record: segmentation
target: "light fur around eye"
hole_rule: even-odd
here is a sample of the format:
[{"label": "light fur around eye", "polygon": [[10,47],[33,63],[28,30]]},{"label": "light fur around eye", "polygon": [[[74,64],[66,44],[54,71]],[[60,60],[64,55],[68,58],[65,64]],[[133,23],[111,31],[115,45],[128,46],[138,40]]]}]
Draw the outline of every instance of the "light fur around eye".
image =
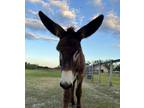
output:
[{"label": "light fur around eye", "polygon": [[78,50],[74,53],[73,58],[74,63],[78,58],[80,54]]}]

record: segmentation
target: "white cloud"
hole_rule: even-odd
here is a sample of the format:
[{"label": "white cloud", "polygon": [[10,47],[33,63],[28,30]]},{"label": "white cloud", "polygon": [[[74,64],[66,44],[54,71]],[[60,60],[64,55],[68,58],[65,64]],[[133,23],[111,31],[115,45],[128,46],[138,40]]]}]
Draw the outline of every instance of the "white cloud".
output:
[{"label": "white cloud", "polygon": [[36,40],[40,40],[51,41],[58,41],[58,39],[50,37],[45,36],[41,36],[34,34],[30,32],[26,32],[25,35],[26,39]]},{"label": "white cloud", "polygon": [[[104,16],[104,20],[102,24],[101,30],[108,32],[119,34],[120,32],[120,18],[119,17],[115,15],[113,11],[109,11],[111,12],[108,12],[108,14]],[[91,19],[93,20],[94,19],[99,15],[101,14],[98,14],[94,15]]]},{"label": "white cloud", "polygon": [[54,0],[50,0],[50,2],[51,8],[55,7],[60,9],[60,15],[66,18],[71,19],[75,19],[76,17],[76,11],[74,9],[70,9],[68,4],[66,0],[62,1]]},{"label": "white cloud", "polygon": [[61,15],[64,17],[71,19],[75,19],[76,17],[75,11],[71,11],[67,10],[66,11],[62,11]]},{"label": "white cloud", "polygon": [[35,11],[31,9],[29,9],[25,11],[28,12],[34,15],[38,15],[38,11]]},{"label": "white cloud", "polygon": [[26,0],[27,2],[36,3],[40,3],[42,1],[40,0]]},{"label": "white cloud", "polygon": [[120,18],[119,17],[115,15],[113,11],[110,11],[105,17],[103,24],[104,29],[109,30],[107,31],[112,31],[114,33],[120,33]]},{"label": "white cloud", "polygon": [[98,6],[100,10],[103,10],[104,8],[104,4],[102,0],[92,0],[92,2],[91,3],[96,6]]},{"label": "white cloud", "polygon": [[[54,16],[57,16],[58,20],[62,19],[61,20],[65,19],[64,20],[63,23],[59,22],[59,24],[64,26],[66,28],[70,26],[74,26],[74,27],[78,28],[78,22],[76,18],[77,16],[77,14],[76,14],[78,10],[73,8],[72,9],[70,8],[67,0],[60,0],[62,1],[56,0],[50,0],[46,2],[43,0],[39,0],[35,1],[31,0],[26,0],[28,1],[34,4],[34,5],[38,4],[42,6],[43,8],[47,9],[50,14]],[[30,27],[34,29],[43,29],[43,27],[41,25],[39,21],[31,20],[26,19],[26,27]],[[35,11],[31,9],[30,9],[25,12],[28,12],[27,16],[28,18],[28,14],[31,14],[35,16],[37,15],[39,10],[37,11]],[[38,18],[40,17],[36,17],[34,18]],[[39,25],[40,24],[40,27]]]},{"label": "white cloud", "polygon": [[75,19],[76,18],[76,14],[75,10],[68,10],[66,11],[62,11],[62,15],[67,18],[71,19]]},{"label": "white cloud", "polygon": [[99,6],[102,6],[103,2],[102,4],[102,0],[94,0],[94,3]]},{"label": "white cloud", "polygon": [[51,6],[57,7],[61,9],[62,10],[68,10],[69,8],[69,7],[66,1],[63,1],[53,0],[48,1],[50,2]]},{"label": "white cloud", "polygon": [[46,2],[42,0],[26,0],[26,2],[29,2],[35,4],[39,4],[43,6],[41,7],[43,7],[49,11],[52,12],[51,8],[50,7],[49,3]]},{"label": "white cloud", "polygon": [[46,30],[43,25],[41,21],[37,19],[27,18],[25,20],[25,24],[27,28],[30,28],[36,30]]},{"label": "white cloud", "polygon": [[54,13],[53,12],[53,8],[59,8],[60,12],[60,15],[63,17],[70,19],[75,19],[76,17],[76,13],[75,9],[70,9],[70,8],[67,1],[65,0],[60,1],[58,0],[50,0],[46,2],[43,0],[25,0],[28,2],[34,3],[41,4],[43,8],[44,7],[46,9],[48,9],[53,15]]},{"label": "white cloud", "polygon": [[53,10],[51,9],[50,4],[46,2],[41,0],[40,4],[43,6],[41,7],[43,7],[53,14]]}]

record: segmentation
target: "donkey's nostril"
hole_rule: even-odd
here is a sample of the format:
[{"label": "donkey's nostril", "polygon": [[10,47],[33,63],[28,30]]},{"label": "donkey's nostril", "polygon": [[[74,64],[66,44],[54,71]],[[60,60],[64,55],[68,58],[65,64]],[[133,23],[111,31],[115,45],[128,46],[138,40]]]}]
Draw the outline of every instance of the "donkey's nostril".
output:
[{"label": "donkey's nostril", "polygon": [[60,85],[63,89],[67,89],[72,87],[72,86],[71,82],[70,84],[66,83],[60,83]]}]

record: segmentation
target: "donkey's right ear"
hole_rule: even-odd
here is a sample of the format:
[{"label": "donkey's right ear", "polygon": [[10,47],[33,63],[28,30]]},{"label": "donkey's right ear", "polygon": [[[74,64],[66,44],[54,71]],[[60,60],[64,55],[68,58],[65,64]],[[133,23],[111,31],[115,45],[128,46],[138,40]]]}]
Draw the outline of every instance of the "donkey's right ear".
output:
[{"label": "donkey's right ear", "polygon": [[86,25],[79,29],[77,32],[79,35],[81,39],[89,37],[91,35],[98,30],[98,29],[101,25],[103,21],[104,17],[103,15],[100,15],[94,19]]},{"label": "donkey's right ear", "polygon": [[46,16],[43,12],[39,11],[39,16],[42,22],[49,31],[60,38],[61,38],[63,34],[65,31],[61,26],[56,23]]}]

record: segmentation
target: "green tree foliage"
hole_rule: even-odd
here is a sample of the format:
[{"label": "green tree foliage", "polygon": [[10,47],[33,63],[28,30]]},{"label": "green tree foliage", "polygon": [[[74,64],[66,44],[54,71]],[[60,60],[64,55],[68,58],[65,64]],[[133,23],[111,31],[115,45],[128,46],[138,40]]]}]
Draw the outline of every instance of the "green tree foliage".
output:
[{"label": "green tree foliage", "polygon": [[36,64],[32,64],[25,62],[25,68],[28,69],[49,69],[49,67],[45,66],[40,66]]},{"label": "green tree foliage", "polygon": [[25,62],[25,68],[28,69],[37,69],[39,66],[35,64],[32,64]]},{"label": "green tree foliage", "polygon": [[114,70],[115,71],[120,71],[120,64],[116,64]]}]

